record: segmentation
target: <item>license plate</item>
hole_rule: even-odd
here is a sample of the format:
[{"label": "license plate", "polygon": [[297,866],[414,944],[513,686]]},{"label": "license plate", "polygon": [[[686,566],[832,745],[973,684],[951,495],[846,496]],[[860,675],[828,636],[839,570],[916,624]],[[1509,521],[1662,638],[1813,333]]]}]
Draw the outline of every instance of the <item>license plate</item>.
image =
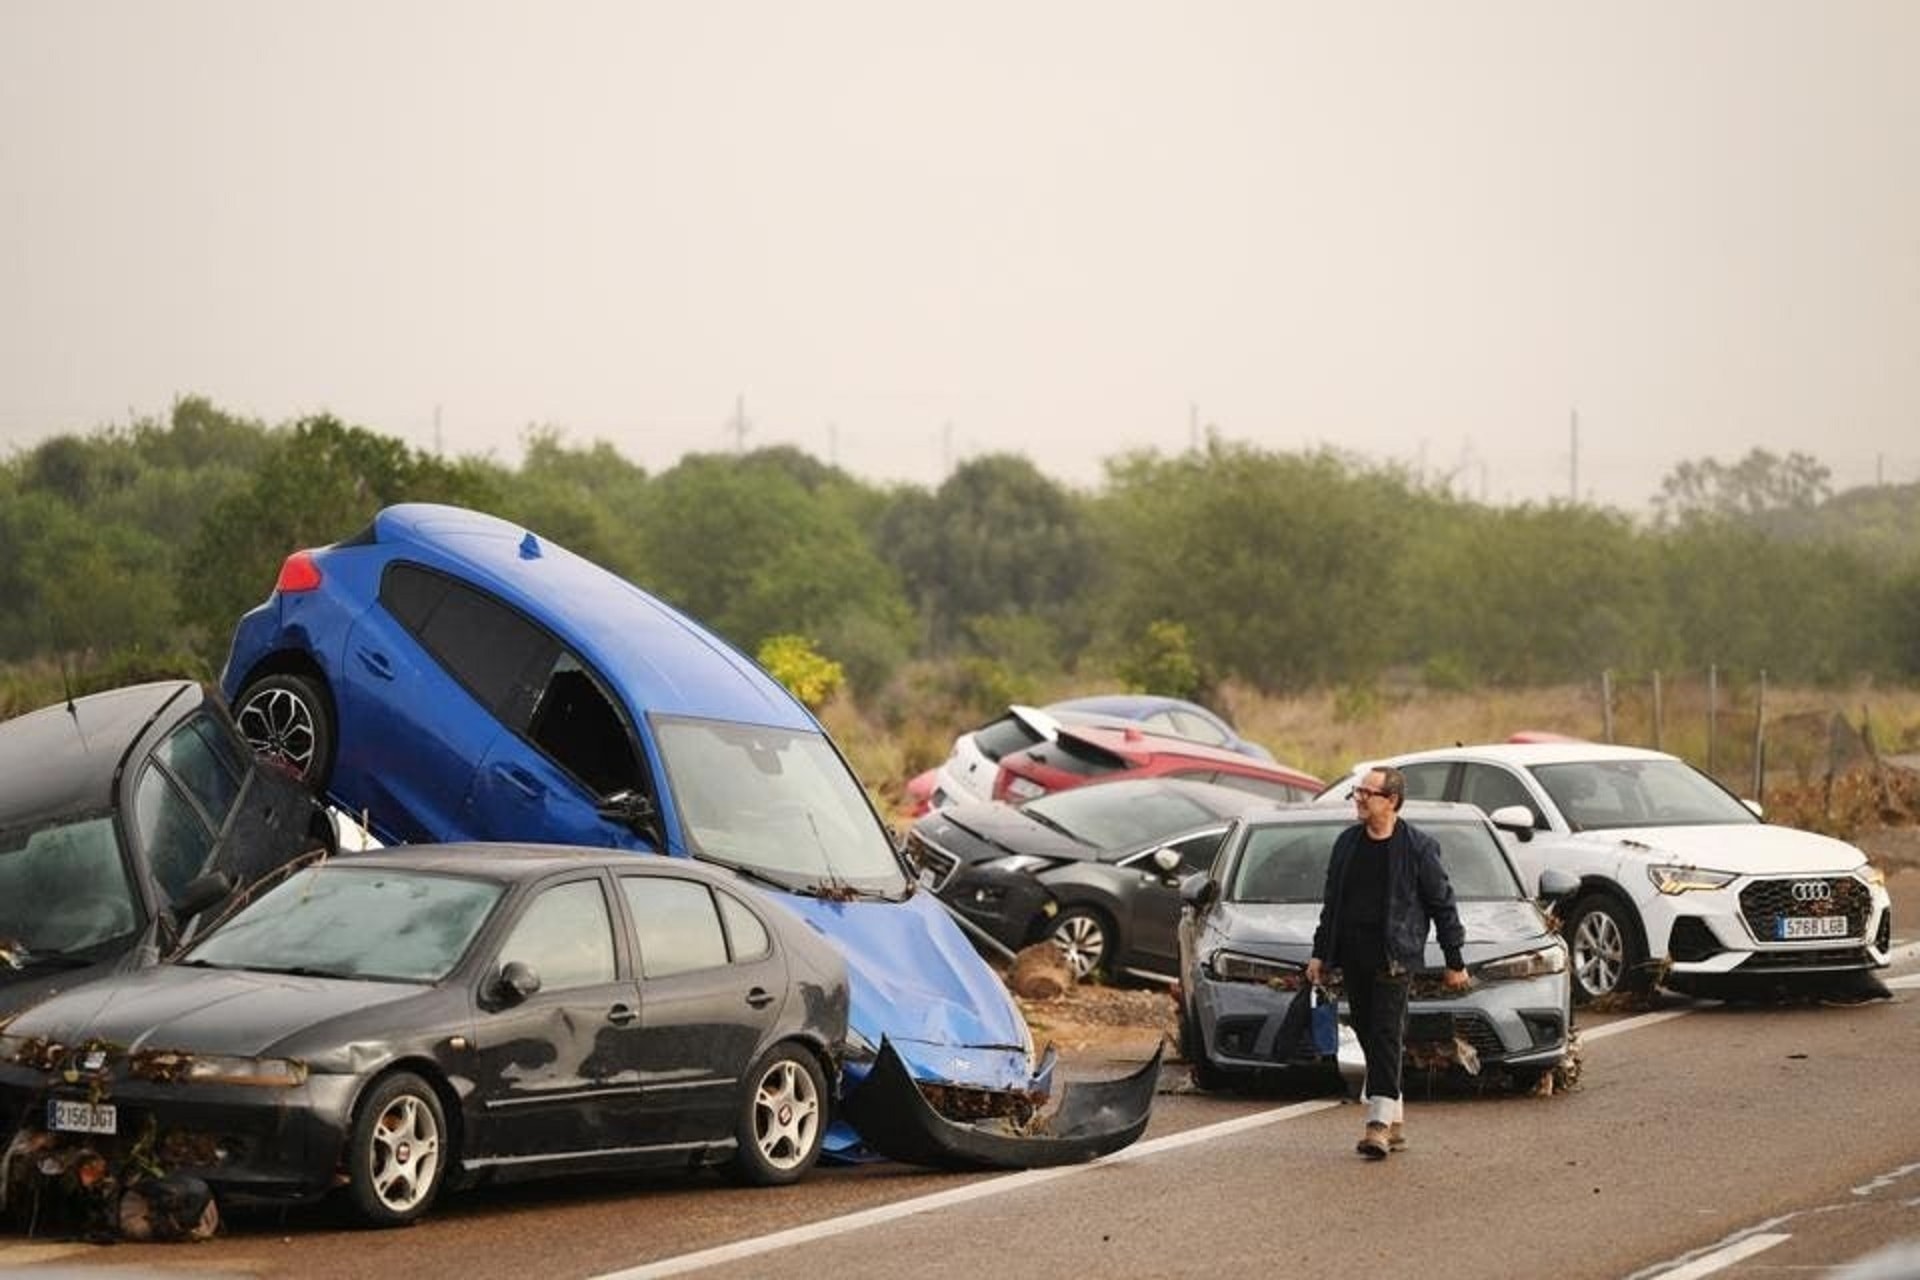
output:
[{"label": "license plate", "polygon": [[1812,917],[1777,917],[1777,940],[1815,939],[1847,936],[1849,932],[1849,922],[1846,916],[1816,916]]},{"label": "license plate", "polygon": [[47,1125],[50,1131],[111,1135],[117,1133],[117,1110],[113,1104],[98,1104],[58,1099],[49,1099]]},{"label": "license plate", "polygon": [[936,889],[936,877],[931,870],[923,867],[918,870],[917,878],[919,885],[930,891]]}]

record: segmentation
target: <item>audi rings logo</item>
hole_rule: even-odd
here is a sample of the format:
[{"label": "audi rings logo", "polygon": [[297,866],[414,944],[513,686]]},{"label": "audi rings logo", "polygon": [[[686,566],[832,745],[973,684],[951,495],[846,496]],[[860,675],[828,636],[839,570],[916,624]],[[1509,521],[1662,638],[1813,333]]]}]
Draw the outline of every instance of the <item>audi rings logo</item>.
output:
[{"label": "audi rings logo", "polygon": [[1805,880],[1792,883],[1790,892],[1794,902],[1807,903],[1830,901],[1833,896],[1833,890],[1829,882],[1821,880]]}]

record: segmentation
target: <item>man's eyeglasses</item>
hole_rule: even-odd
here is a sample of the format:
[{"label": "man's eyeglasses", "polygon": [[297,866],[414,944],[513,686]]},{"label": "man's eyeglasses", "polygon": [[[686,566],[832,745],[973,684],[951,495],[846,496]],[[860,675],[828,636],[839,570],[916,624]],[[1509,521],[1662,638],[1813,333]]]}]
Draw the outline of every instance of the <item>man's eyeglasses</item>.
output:
[{"label": "man's eyeglasses", "polygon": [[1364,801],[1376,797],[1382,797],[1387,795],[1387,791],[1361,786],[1355,786],[1348,792],[1349,798]]}]

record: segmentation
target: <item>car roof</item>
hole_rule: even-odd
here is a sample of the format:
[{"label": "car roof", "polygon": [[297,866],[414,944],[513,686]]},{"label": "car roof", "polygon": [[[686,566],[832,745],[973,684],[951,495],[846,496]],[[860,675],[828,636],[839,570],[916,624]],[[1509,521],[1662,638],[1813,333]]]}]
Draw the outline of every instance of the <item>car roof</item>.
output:
[{"label": "car roof", "polygon": [[192,681],[176,680],[141,684],[87,695],[40,709],[0,723],[0,827],[35,824],[57,815],[102,811],[110,807],[114,782],[129,750],[153,720],[177,702],[182,710],[199,705],[207,695]]},{"label": "car roof", "polygon": [[1224,723],[1224,718],[1195,703],[1166,695],[1142,694],[1099,694],[1070,698],[1047,704],[1046,710],[1079,710],[1129,719],[1136,719],[1162,709],[1182,709],[1201,714]]},{"label": "car roof", "polygon": [[[1325,804],[1271,805],[1263,811],[1249,815],[1245,820],[1249,825],[1277,825],[1328,822],[1331,818],[1349,826],[1358,820]],[[1484,825],[1488,819],[1477,806],[1456,802],[1406,800],[1399,812],[1402,818],[1417,825],[1422,822],[1472,822]]]},{"label": "car roof", "polygon": [[1672,760],[1678,758],[1666,753],[1644,748],[1587,742],[1563,742],[1497,743],[1449,747],[1384,757],[1383,761],[1400,764],[1433,759],[1471,759],[1504,763],[1521,767],[1544,764],[1630,760]]},{"label": "car roof", "polygon": [[652,873],[666,873],[718,883],[738,883],[732,873],[689,859],[643,852],[580,846],[514,842],[465,842],[461,843],[397,845],[337,855],[329,865],[419,870],[472,875],[508,882],[537,877],[570,866],[586,868],[608,867]]},{"label": "car roof", "polygon": [[1265,761],[1188,739],[1158,734],[1131,724],[1125,727],[1083,723],[1063,726],[1060,737],[1076,737],[1124,756],[1173,756],[1217,764],[1236,773],[1264,775],[1270,774],[1287,781],[1313,788],[1323,785],[1319,779],[1286,765]]},{"label": "car roof", "polygon": [[375,539],[385,545],[426,549],[431,561],[458,569],[560,633],[564,641],[617,686],[637,710],[729,720],[819,732],[818,723],[786,689],[733,646],[676,609],[615,574],[522,527],[486,514],[441,504],[409,503],[388,507],[375,516]]}]

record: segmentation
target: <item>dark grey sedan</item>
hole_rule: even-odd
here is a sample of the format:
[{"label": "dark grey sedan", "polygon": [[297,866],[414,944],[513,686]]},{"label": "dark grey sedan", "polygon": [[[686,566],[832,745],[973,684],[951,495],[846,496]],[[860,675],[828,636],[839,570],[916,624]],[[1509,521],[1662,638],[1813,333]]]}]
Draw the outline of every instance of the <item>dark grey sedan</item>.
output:
[{"label": "dark grey sedan", "polygon": [[14,1170],[75,1167],[57,1153],[83,1145],[126,1174],[153,1166],[206,1181],[217,1194],[275,1198],[315,1197],[343,1181],[359,1216],[377,1226],[416,1220],[448,1183],[610,1167],[722,1165],[743,1182],[767,1184],[797,1180],[818,1158],[846,1031],[847,973],[836,949],[771,899],[729,874],[682,859],[552,846],[411,846],[349,855],[297,872],[195,946],[179,961],[91,985],[28,1010],[0,1033],[0,1125],[40,1157]]},{"label": "dark grey sedan", "polygon": [[1273,807],[1273,798],[1226,786],[1168,778],[1117,780],[1056,792],[1016,806],[975,801],[939,809],[914,823],[906,847],[921,876],[967,922],[1009,950],[1049,938],[1061,949],[1077,976],[1129,972],[1166,979],[1175,973],[1180,876],[1207,868],[1233,817]]}]

